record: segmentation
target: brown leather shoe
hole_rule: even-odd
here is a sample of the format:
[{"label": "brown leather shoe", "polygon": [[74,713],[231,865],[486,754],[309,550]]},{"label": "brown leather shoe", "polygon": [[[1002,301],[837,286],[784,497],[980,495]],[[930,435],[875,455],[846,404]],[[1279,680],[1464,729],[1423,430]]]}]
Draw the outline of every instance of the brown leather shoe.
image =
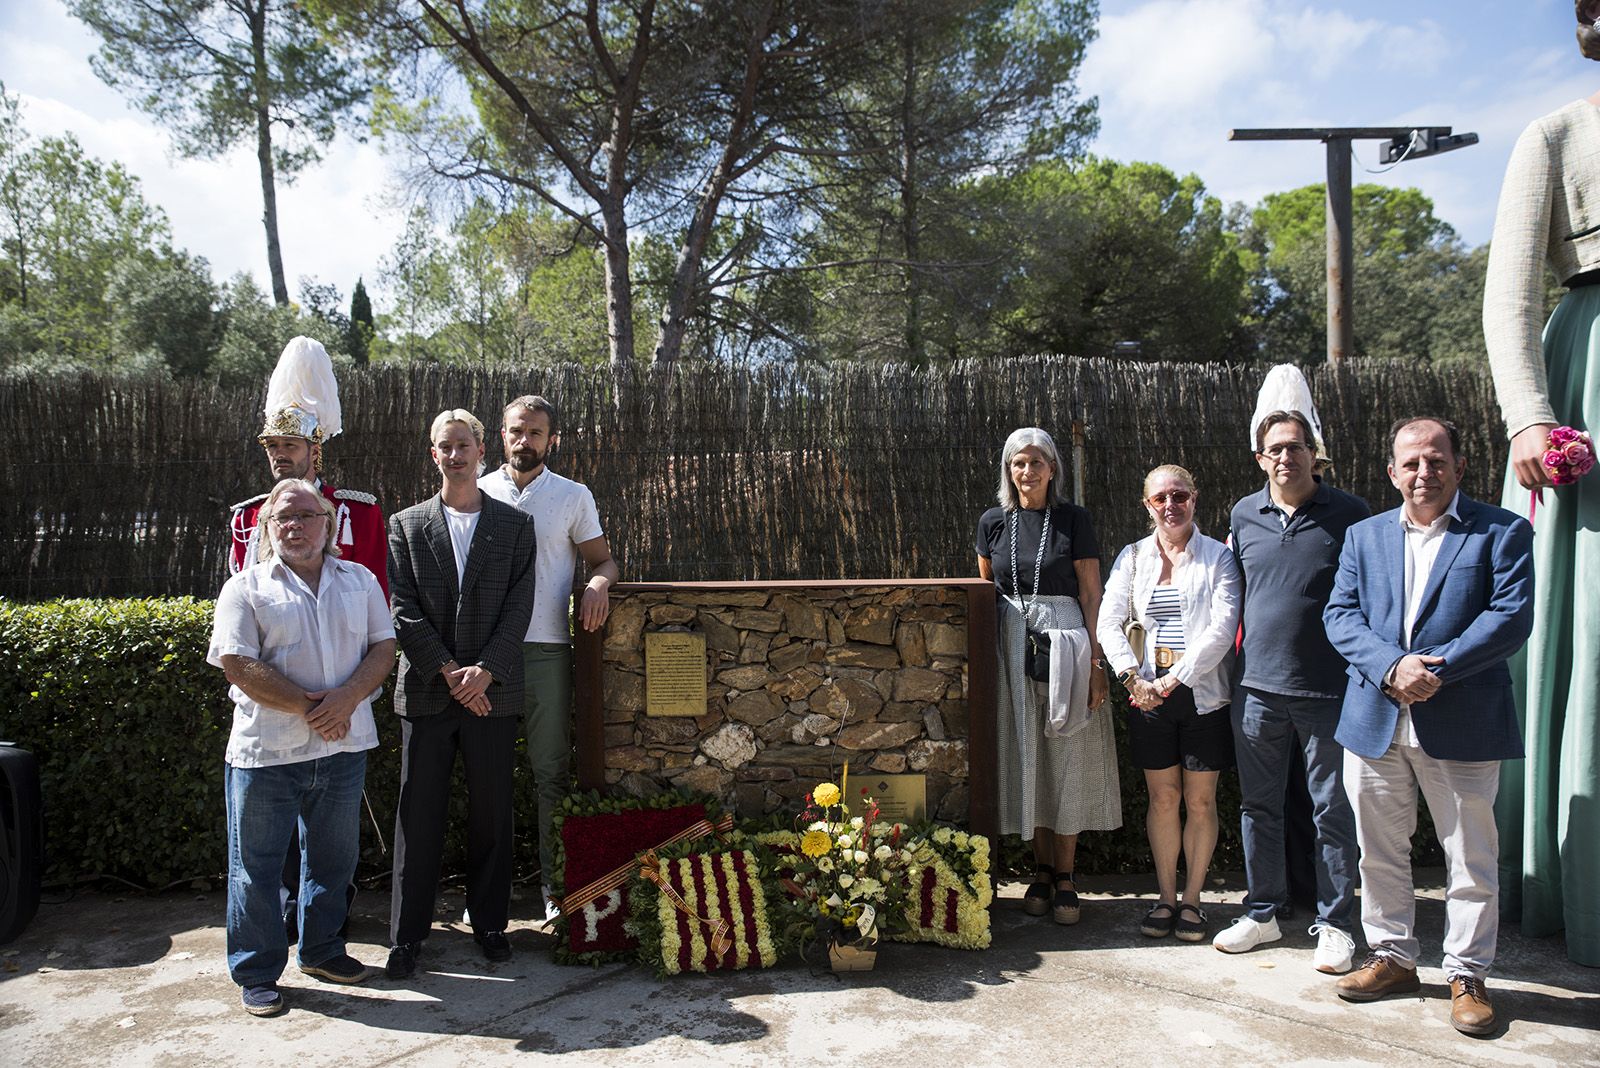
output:
[{"label": "brown leather shoe", "polygon": [[1465,975],[1457,975],[1450,979],[1452,1001],[1451,1012],[1451,1023],[1460,1032],[1471,1035],[1481,1035],[1491,1033],[1497,1027],[1497,1020],[1482,979]]},{"label": "brown leather shoe", "polygon": [[1391,994],[1416,992],[1420,990],[1420,983],[1415,968],[1405,967],[1387,954],[1370,951],[1362,966],[1357,970],[1339,979],[1335,985],[1338,996],[1349,1001],[1364,1002],[1376,1000]]}]

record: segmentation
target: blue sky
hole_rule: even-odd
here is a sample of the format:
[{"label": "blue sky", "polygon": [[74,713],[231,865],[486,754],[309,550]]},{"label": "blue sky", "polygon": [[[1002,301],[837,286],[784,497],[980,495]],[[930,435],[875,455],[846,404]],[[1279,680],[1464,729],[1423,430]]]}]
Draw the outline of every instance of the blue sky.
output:
[{"label": "blue sky", "polygon": [[[1268,193],[1323,180],[1323,149],[1318,143],[1229,143],[1230,127],[1436,124],[1479,133],[1480,145],[1432,158],[1407,162],[1383,176],[1361,173],[1377,164],[1377,142],[1358,142],[1356,180],[1419,187],[1436,201],[1436,211],[1474,245],[1489,239],[1504,164],[1517,133],[1534,117],[1600,89],[1600,65],[1581,59],[1574,44],[1571,0],[1471,0],[1447,4],[1405,0],[1101,0],[1100,38],[1091,46],[1080,84],[1100,101],[1102,129],[1092,151],[1119,160],[1152,160],[1199,176],[1223,200],[1254,203]],[[215,163],[172,158],[166,135],[96,79],[86,62],[95,42],[54,0],[0,2],[0,81],[23,98],[26,124],[36,133],[74,132],[91,154],[120,161],[142,179],[148,197],[168,211],[177,243],[208,258],[219,277],[246,270],[265,283],[265,260],[254,155],[242,149]],[[384,191],[395,165],[376,146],[341,136],[326,160],[279,194],[285,265],[291,279],[312,274],[347,293],[357,274],[372,278],[401,228],[404,207],[387,202]]]}]

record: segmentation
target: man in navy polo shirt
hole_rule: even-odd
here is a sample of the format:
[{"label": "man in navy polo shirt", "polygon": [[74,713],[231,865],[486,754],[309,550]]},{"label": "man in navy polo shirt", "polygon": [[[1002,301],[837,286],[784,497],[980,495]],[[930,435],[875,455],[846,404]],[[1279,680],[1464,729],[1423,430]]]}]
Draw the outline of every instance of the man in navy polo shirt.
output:
[{"label": "man in navy polo shirt", "polygon": [[1330,596],[1346,529],[1371,515],[1364,501],[1325,484],[1314,475],[1315,439],[1309,420],[1301,412],[1279,410],[1262,419],[1256,431],[1256,461],[1268,478],[1265,488],[1238,501],[1231,513],[1231,544],[1245,581],[1239,682],[1232,713],[1242,799],[1241,822],[1248,880],[1247,913],[1212,941],[1216,949],[1235,954],[1282,938],[1277,919],[1290,908],[1284,839],[1285,792],[1294,744],[1302,747],[1313,808],[1318,915],[1310,931],[1319,937],[1313,965],[1325,974],[1342,974],[1352,967],[1357,843],[1354,819],[1342,782],[1343,748],[1334,740],[1346,683],[1346,663],[1327,640],[1321,616]]}]

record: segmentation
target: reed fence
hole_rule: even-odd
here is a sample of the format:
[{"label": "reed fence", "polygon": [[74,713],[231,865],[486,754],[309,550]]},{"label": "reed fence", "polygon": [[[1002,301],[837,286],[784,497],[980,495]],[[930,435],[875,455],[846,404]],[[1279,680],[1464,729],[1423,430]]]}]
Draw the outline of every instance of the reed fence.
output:
[{"label": "reed fence", "polygon": [[[1245,431],[1264,367],[1039,357],[915,368],[877,365],[734,367],[685,364],[662,382],[642,378],[622,389],[606,370],[566,366],[528,369],[392,366],[350,372],[341,381],[346,432],[327,445],[327,475],[335,484],[376,493],[387,514],[429,496],[438,487],[425,442],[431,416],[448,406],[473,409],[491,429],[489,465],[503,458],[494,432],[505,400],[523,393],[542,393],[562,406],[562,438],[551,467],[591,486],[624,578],[646,580],[935,577],[973,574],[975,520],[993,502],[1001,443],[1014,427],[1037,424],[1051,431],[1101,538],[1104,564],[1146,525],[1138,503],[1142,474],[1155,463],[1180,462],[1198,478],[1201,529],[1221,536],[1231,503],[1262,485]],[[11,379],[0,385],[0,431],[11,444],[0,471],[0,596],[23,600],[73,596],[214,595],[226,577],[228,504],[268,489],[268,472],[256,441],[264,389],[224,389],[213,384],[84,376]],[[1307,367],[1340,484],[1382,510],[1398,500],[1384,475],[1388,424],[1401,413],[1438,413],[1461,425],[1468,457],[1467,493],[1497,500],[1507,448],[1487,371],[1442,370],[1409,362]]]}]

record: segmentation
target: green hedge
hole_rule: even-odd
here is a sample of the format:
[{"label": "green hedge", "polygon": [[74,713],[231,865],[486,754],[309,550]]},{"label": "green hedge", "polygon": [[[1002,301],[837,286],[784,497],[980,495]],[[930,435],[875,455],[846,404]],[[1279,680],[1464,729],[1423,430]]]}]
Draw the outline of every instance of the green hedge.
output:
[{"label": "green hedge", "polygon": [[[14,666],[0,676],[0,738],[29,748],[40,760],[46,826],[47,883],[106,875],[153,888],[226,872],[223,759],[232,713],[222,673],[204,661],[211,625],[213,602],[178,598],[139,600],[71,600],[22,605],[0,600],[0,661]],[[1145,792],[1142,773],[1128,762],[1123,698],[1114,686],[1124,825],[1116,832],[1084,834],[1076,867],[1082,873],[1149,872],[1149,852],[1144,832]],[[366,792],[390,850],[399,776],[399,728],[387,690],[375,708],[380,745],[369,753]],[[531,773],[519,758],[515,786],[517,873],[531,877],[538,869],[536,838],[531,833],[536,800]],[[1219,785],[1220,834],[1213,870],[1242,870],[1237,776],[1224,774]],[[464,863],[465,791],[458,768],[447,841],[446,870],[461,871]],[[362,875],[381,875],[391,864],[369,817],[363,816]],[[997,866],[1031,870],[1026,850],[1013,839],[999,850]],[[1440,862],[1425,811],[1418,830],[1419,863]]]},{"label": "green hedge", "polygon": [[[0,601],[0,661],[14,666],[0,678],[0,739],[16,742],[39,758],[45,812],[47,884],[104,875],[150,887],[223,875],[227,867],[223,770],[232,709],[221,670],[205,663],[214,602],[178,598],[139,600],[71,600],[24,604]],[[368,754],[367,794],[382,831],[383,846],[365,812],[362,827],[362,875],[373,876],[388,870],[399,778],[400,729],[387,690],[375,708],[380,744]],[[465,792],[458,767],[445,870],[462,871],[464,858]],[[522,819],[516,844],[518,873],[532,875],[539,867],[531,820]],[[524,815],[536,812],[536,797],[526,763],[518,762],[515,810]]]}]

